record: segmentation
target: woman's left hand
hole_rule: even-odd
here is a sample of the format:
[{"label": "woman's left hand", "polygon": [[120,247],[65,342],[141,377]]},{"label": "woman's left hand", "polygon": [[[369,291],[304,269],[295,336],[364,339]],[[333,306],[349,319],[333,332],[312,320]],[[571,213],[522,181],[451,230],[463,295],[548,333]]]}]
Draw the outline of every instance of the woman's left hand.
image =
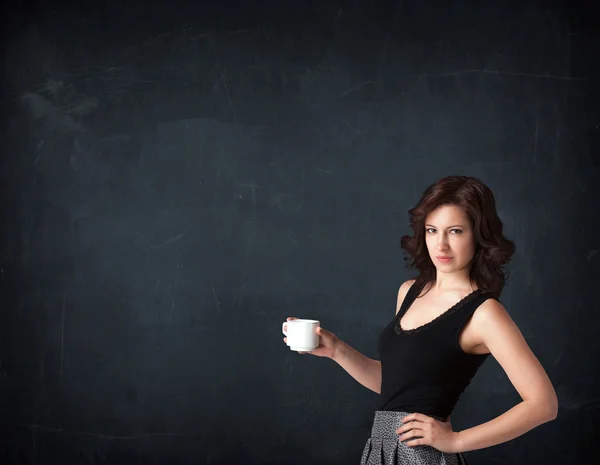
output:
[{"label": "woman's left hand", "polygon": [[453,432],[449,417],[443,422],[423,414],[417,413],[411,413],[402,418],[403,425],[395,431],[406,446],[429,445],[442,452],[451,453],[459,452],[458,447],[458,432]]}]

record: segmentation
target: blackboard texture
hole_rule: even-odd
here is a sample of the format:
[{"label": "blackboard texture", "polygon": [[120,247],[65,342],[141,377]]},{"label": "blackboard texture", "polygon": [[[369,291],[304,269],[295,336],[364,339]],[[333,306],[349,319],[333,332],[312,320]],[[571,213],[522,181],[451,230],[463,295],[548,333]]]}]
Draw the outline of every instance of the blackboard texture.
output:
[{"label": "blackboard texture", "polygon": [[[377,358],[376,337],[394,314],[398,286],[409,277],[398,241],[408,230],[408,212],[428,185],[447,174],[476,175],[493,189],[506,234],[517,246],[502,301],[554,382],[560,405],[558,418],[511,442],[465,454],[471,464],[598,464],[600,368],[598,284],[599,277],[599,25],[593,3],[501,1],[293,2],[77,2],[71,3],[23,2],[4,7],[4,69],[2,77],[1,254],[0,462],[4,464],[287,464],[357,464],[369,433],[379,396],[358,384],[333,361],[289,352],[279,327],[288,316],[313,318],[367,356]],[[497,362],[490,357],[463,396],[451,418],[455,431],[471,427],[500,415],[521,400]]]}]

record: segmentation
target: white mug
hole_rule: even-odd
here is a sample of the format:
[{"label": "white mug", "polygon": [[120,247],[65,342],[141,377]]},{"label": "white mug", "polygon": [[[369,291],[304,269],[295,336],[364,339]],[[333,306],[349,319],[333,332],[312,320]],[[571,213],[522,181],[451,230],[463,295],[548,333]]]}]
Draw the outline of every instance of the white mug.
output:
[{"label": "white mug", "polygon": [[[311,351],[318,347],[320,338],[316,331],[320,324],[319,320],[303,319],[285,321],[282,325],[282,332],[287,338],[286,344],[294,351]],[[287,330],[285,327],[287,324]]]}]

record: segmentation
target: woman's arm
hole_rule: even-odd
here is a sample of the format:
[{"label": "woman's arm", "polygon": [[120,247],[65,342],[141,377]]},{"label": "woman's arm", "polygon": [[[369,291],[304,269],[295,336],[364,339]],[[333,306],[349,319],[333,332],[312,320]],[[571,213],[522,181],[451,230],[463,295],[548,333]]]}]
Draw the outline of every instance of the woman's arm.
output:
[{"label": "woman's arm", "polygon": [[335,361],[358,382],[367,388],[379,394],[381,389],[381,362],[367,357],[359,352],[343,341],[339,340],[332,359]]},{"label": "woman's arm", "polygon": [[[357,351],[349,345],[338,339],[338,344],[335,349],[333,359],[358,382],[369,389],[379,394],[381,393],[381,362],[367,357]],[[409,289],[415,280],[408,280],[401,285],[398,291],[397,299],[396,312],[397,313]]]},{"label": "woman's arm", "polygon": [[481,344],[485,345],[504,370],[523,401],[501,415],[487,422],[457,433],[458,453],[492,446],[511,440],[544,423],[556,419],[558,411],[558,400],[554,388],[544,369],[529,347],[519,329],[500,302],[494,299],[487,299],[475,312],[472,319],[474,331],[481,337]]}]

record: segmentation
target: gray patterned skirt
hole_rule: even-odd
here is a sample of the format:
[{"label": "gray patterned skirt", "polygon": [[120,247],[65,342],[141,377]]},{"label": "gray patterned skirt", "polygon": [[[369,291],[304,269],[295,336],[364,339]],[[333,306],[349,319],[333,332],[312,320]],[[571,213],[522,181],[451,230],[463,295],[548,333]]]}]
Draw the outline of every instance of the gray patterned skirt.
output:
[{"label": "gray patterned skirt", "polygon": [[[370,437],[365,444],[360,465],[468,465],[465,459],[461,453],[444,453],[428,445],[409,446],[401,442],[396,431],[401,425],[402,419],[410,413],[406,412],[385,411],[377,410],[375,416]],[[442,422],[442,418],[434,417]]]}]

